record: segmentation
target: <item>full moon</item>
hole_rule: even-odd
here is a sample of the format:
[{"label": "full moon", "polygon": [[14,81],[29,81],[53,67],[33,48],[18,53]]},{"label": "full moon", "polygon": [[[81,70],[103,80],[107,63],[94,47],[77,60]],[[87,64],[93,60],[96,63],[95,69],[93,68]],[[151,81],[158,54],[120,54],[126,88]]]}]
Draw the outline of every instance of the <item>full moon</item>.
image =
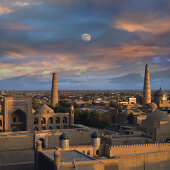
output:
[{"label": "full moon", "polygon": [[83,34],[82,36],[82,40],[86,41],[87,42],[91,41],[91,37],[90,34]]}]

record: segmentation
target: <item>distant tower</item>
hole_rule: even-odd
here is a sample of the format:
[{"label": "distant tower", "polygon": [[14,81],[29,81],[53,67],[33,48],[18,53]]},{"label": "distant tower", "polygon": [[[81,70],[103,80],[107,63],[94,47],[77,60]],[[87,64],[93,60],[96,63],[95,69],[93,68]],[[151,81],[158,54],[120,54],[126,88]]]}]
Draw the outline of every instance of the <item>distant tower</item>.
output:
[{"label": "distant tower", "polygon": [[57,77],[57,73],[55,72],[53,73],[52,82],[51,97],[51,103],[53,107],[57,104],[58,104],[58,90]]},{"label": "distant tower", "polygon": [[5,93],[3,89],[1,92],[1,95],[5,95]]},{"label": "distant tower", "polygon": [[74,124],[74,106],[72,104],[71,107],[69,117],[69,124],[72,125]]},{"label": "distant tower", "polygon": [[149,67],[146,63],[145,68],[145,75],[144,80],[143,95],[143,105],[147,105],[147,104],[151,103],[151,93],[150,82]]}]

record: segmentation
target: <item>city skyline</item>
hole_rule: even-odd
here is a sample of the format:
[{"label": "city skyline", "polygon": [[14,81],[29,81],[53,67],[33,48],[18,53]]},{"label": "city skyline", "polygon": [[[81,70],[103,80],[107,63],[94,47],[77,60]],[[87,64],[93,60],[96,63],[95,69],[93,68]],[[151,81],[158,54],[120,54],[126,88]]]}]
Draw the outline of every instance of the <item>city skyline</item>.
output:
[{"label": "city skyline", "polygon": [[[59,89],[80,90],[106,89],[110,90],[119,89],[138,89],[142,90],[143,86],[144,72],[144,67],[146,63],[150,66],[150,71],[151,89],[159,89],[160,85],[164,89],[169,89],[170,79],[169,73],[170,69],[170,43],[169,39],[170,21],[170,2],[166,1],[152,0],[143,1],[142,4],[133,0],[116,0],[112,1],[106,0],[94,0],[90,1],[86,0],[58,1],[37,0],[36,2],[32,0],[9,0],[0,2],[0,35],[1,39],[0,44],[0,89],[24,90],[33,89],[31,90],[51,89],[51,75],[55,70],[58,74],[58,85]],[[82,35],[86,33],[91,35],[92,40],[88,42],[82,41]]]}]

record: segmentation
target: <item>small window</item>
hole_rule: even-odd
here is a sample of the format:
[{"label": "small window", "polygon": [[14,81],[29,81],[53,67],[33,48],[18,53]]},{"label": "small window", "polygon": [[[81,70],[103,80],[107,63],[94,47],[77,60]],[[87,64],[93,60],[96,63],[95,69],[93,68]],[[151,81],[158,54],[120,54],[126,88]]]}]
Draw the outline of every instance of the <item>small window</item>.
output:
[{"label": "small window", "polygon": [[34,124],[38,124],[38,118],[35,118],[34,120]]},{"label": "small window", "polygon": [[42,130],[46,130],[46,129],[43,125]]},{"label": "small window", "polygon": [[60,129],[60,126],[56,126],[56,129]]},{"label": "small window", "polygon": [[90,151],[88,149],[87,154],[88,155],[90,155]]},{"label": "small window", "polygon": [[96,155],[99,155],[99,150],[96,150]]},{"label": "small window", "polygon": [[49,123],[52,124],[53,124],[53,118],[51,116],[49,119]]},{"label": "small window", "polygon": [[2,120],[0,120],[0,126],[2,126]]},{"label": "small window", "polygon": [[46,120],[43,116],[41,119],[41,124],[46,124]]},{"label": "small window", "polygon": [[54,128],[51,126],[50,125],[49,130],[52,130]]},{"label": "small window", "polygon": [[63,117],[63,123],[67,123],[67,118],[65,117]]},{"label": "small window", "polygon": [[58,117],[56,117],[56,124],[59,123],[60,123],[60,118]]},{"label": "small window", "polygon": [[36,127],[35,126],[34,131],[38,131],[38,127]]}]

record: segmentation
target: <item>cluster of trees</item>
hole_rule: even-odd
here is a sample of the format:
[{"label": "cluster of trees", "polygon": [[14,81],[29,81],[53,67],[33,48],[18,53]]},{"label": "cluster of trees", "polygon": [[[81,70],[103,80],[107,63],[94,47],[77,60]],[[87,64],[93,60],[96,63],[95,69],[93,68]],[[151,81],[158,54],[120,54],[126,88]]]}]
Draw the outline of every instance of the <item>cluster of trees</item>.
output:
[{"label": "cluster of trees", "polygon": [[116,111],[117,109],[119,113],[122,111],[121,106],[120,108],[120,104],[119,106],[116,102],[111,101],[109,104],[109,107],[111,107],[115,109]]},{"label": "cluster of trees", "polygon": [[82,124],[86,126],[101,128],[103,128],[110,127],[111,123],[110,122],[110,116],[108,114],[104,113],[100,113],[96,111],[81,110],[77,109],[75,111],[75,123],[78,124]]},{"label": "cluster of trees", "polygon": [[52,107],[53,106],[49,104],[49,106],[53,109],[55,113],[63,113],[70,112],[70,106],[72,106],[68,103],[67,102],[66,100],[60,100],[56,106]]},{"label": "cluster of trees", "polygon": [[127,119],[130,124],[133,124],[133,113],[130,113],[127,118]]},{"label": "cluster of trees", "polygon": [[[78,105],[75,103],[73,103],[75,110],[75,115],[74,120],[75,118],[75,123],[80,124],[82,124],[86,126],[101,128],[106,128],[111,126],[111,119],[109,115],[110,114],[104,113],[100,113],[96,111],[80,110]],[[60,100],[58,104],[54,107],[50,104],[47,105],[53,109],[55,113],[63,113],[70,112],[70,108],[71,104],[67,103],[68,102],[64,100]],[[34,109],[36,109],[40,107],[42,103],[41,103],[39,99],[37,99],[33,101],[32,105]],[[120,109],[119,106],[118,106],[113,103],[110,103],[111,107],[117,108]]]}]

